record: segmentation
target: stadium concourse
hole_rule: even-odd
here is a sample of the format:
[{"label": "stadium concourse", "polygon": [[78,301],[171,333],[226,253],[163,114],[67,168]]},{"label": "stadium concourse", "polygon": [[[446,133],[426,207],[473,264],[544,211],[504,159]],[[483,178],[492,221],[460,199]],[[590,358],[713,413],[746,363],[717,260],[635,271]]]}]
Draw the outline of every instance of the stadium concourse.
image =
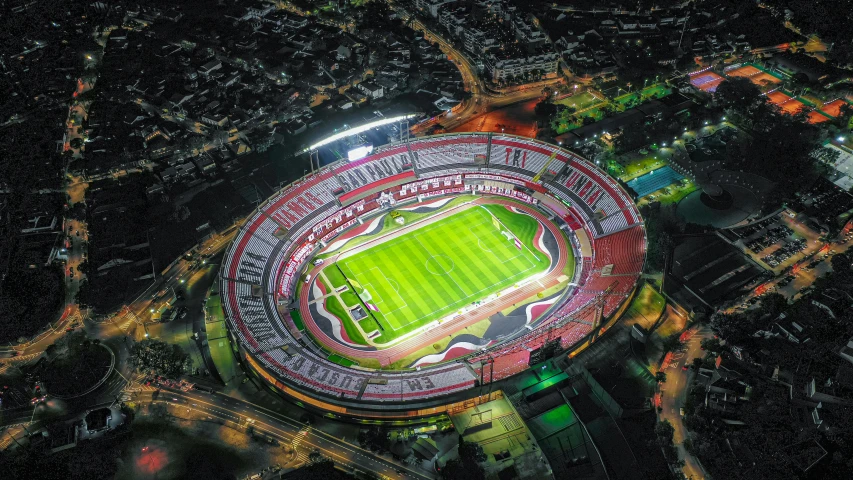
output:
[{"label": "stadium concourse", "polygon": [[[336,162],[282,189],[249,216],[227,252],[220,273],[220,289],[230,334],[246,364],[274,388],[297,401],[344,416],[367,418],[403,418],[440,414],[449,404],[480,396],[478,387],[526,370],[532,354],[546,343],[558,342],[562,348],[570,348],[593,335],[601,318],[611,318],[632,294],[645,261],[645,230],[632,199],[610,178],[591,163],[564,149],[533,139],[500,134],[450,134],[415,139],[378,148],[375,153],[361,160]],[[351,229],[359,228],[382,212],[428,200],[468,193],[523,202],[527,211],[567,232],[577,263],[572,280],[524,334],[454,360],[408,370],[379,370],[343,366],[328,360],[329,352],[322,349],[295,322],[290,308],[298,306],[297,290],[319,249]]]}]

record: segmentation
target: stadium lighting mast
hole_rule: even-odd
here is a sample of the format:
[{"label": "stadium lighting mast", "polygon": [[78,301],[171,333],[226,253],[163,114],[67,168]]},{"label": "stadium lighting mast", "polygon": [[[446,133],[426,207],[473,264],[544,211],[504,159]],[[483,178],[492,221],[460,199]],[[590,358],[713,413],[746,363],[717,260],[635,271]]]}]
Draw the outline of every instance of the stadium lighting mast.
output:
[{"label": "stadium lighting mast", "polygon": [[298,154],[308,153],[312,173],[314,173],[316,163],[316,170],[320,170],[319,148],[349,137],[355,136],[359,137],[364,133],[372,129],[395,123],[399,123],[399,138],[401,143],[409,140],[409,121],[417,116],[417,114],[407,114],[393,117],[387,117],[338,132],[315,143],[302,150]]}]

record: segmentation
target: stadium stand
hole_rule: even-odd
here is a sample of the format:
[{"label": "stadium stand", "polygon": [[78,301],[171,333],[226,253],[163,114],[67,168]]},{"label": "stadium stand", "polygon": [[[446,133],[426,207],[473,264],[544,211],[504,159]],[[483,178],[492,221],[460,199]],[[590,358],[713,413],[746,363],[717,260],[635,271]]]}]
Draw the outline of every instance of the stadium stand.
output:
[{"label": "stadium stand", "polygon": [[488,171],[509,171],[519,175],[529,180],[543,170],[549,158],[555,151],[560,152],[553,162],[549,165],[548,169],[556,173],[560,172],[570,158],[565,151],[559,150],[557,147],[521,137],[498,135],[493,135],[491,141],[491,151]]},{"label": "stadium stand", "polygon": [[470,371],[462,365],[456,364],[449,367],[438,368],[428,374],[418,372],[384,378],[388,383],[369,383],[366,388],[361,398],[367,400],[387,400],[404,399],[413,397],[424,398],[452,393],[473,386],[476,382]]},{"label": "stadium stand", "polygon": [[[228,327],[244,352],[290,387],[308,393],[378,405],[393,400],[405,402],[436,398],[469,389],[480,381],[491,382],[526,370],[532,352],[550,340],[559,339],[564,349],[576,344],[594,330],[591,303],[602,304],[605,317],[616,311],[633,290],[645,260],[645,229],[630,197],[614,182],[592,164],[564,150],[539,141],[507,135],[463,134],[428,137],[379,149],[375,154],[355,162],[337,162],[281,190],[251,215],[228,248],[221,268],[220,285]],[[298,279],[320,241],[328,241],[355,223],[357,218],[378,208],[379,192],[388,192],[397,201],[461,192],[466,188],[477,188],[480,192],[510,196],[534,203],[534,199],[511,185],[530,185],[555,150],[559,153],[548,169],[559,176],[538,189],[560,198],[576,218],[571,224],[588,232],[592,255],[579,260],[576,284],[529,333],[459,361],[424,367],[416,371],[380,371],[342,367],[317,354],[318,348],[294,337],[277,310],[277,298],[290,298]],[[413,169],[417,179],[392,186],[388,179]],[[341,191],[352,193],[353,201],[342,207]],[[470,173],[472,184],[465,183]]]},{"label": "stadium stand", "polygon": [[442,170],[446,173],[446,169],[457,166],[465,166],[472,167],[476,165],[478,157],[482,158],[482,162],[485,163],[488,147],[488,135],[472,135],[443,135],[409,143],[415,165],[421,174]]},{"label": "stadium stand", "polygon": [[412,166],[406,145],[399,145],[392,148],[382,149],[378,152],[363,159],[346,164],[335,170],[335,175],[345,190],[351,191],[367,185],[399,175],[411,170]]},{"label": "stadium stand", "polygon": [[595,243],[596,265],[613,265],[612,275],[629,274],[634,274],[642,270],[645,249],[644,230],[642,226],[636,226],[599,239]]}]

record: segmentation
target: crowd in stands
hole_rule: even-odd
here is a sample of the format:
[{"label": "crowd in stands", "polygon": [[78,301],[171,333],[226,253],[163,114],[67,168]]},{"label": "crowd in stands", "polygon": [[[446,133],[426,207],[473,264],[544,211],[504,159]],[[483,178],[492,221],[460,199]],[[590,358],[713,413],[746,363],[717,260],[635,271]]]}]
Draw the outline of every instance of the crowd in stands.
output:
[{"label": "crowd in stands", "polygon": [[[339,366],[302,347],[280,319],[275,305],[290,296],[300,271],[321,240],[328,240],[354,223],[355,218],[378,208],[378,192],[371,189],[343,208],[340,195],[383,181],[382,190],[397,200],[462,190],[466,178],[491,174],[520,178],[516,183],[528,183],[544,169],[556,147],[542,142],[508,135],[460,134],[422,138],[380,149],[374,154],[356,162],[337,162],[287,187],[257,209],[241,229],[227,253],[221,272],[221,289],[228,323],[247,353],[284,380],[330,396],[365,400],[424,399],[467,389],[479,381],[468,366],[460,362],[425,368],[418,372],[382,372],[383,383],[368,382],[371,373]],[[526,368],[530,353],[549,339],[559,339],[566,348],[590,333],[593,322],[580,316],[593,301],[603,303],[605,316],[612,314],[632,291],[644,263],[645,232],[633,203],[620,187],[592,164],[561,149],[547,169],[560,174],[552,181],[546,181],[543,187],[569,204],[591,234],[593,257],[580,259],[577,266],[582,269],[574,294],[533,331],[507,345],[467,361],[471,366],[488,358],[497,359],[489,368],[486,381],[506,378]],[[519,192],[501,187],[493,192],[513,196]]]}]

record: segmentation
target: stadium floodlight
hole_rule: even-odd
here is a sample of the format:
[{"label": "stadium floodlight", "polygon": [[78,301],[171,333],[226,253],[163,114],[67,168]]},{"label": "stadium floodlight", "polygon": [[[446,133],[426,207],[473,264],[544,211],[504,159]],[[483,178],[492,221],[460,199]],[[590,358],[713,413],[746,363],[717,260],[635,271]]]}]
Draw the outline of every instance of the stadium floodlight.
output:
[{"label": "stadium floodlight", "polygon": [[350,162],[363,158],[369,155],[373,150],[373,145],[364,145],[351,150],[347,152],[347,157]]},{"label": "stadium floodlight", "polygon": [[374,128],[401,121],[410,119],[416,117],[416,114],[406,114],[408,115],[403,115],[379,120],[336,133],[310,146],[301,152],[299,153],[305,153],[309,151],[315,150],[321,147],[350,136],[356,135],[367,131]]}]

